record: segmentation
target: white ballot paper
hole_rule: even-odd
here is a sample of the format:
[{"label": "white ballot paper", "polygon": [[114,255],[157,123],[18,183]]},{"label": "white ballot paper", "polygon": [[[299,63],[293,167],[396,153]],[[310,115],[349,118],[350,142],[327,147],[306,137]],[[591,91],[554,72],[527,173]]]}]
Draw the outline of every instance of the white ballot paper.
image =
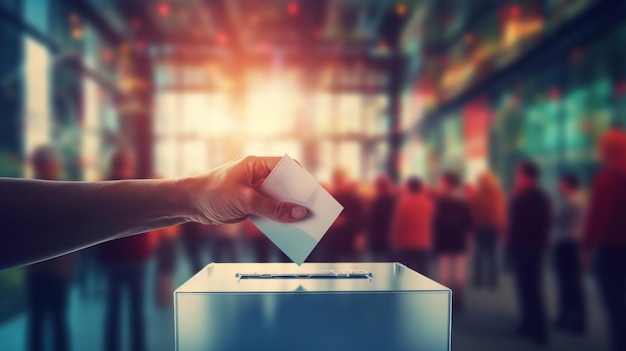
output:
[{"label": "white ballot paper", "polygon": [[316,181],[312,175],[286,154],[262,184],[259,190],[262,194],[277,200],[302,205],[308,209],[307,217],[300,221],[292,223],[280,223],[261,217],[250,217],[253,223],[296,264],[301,265],[309,255],[344,208]]}]

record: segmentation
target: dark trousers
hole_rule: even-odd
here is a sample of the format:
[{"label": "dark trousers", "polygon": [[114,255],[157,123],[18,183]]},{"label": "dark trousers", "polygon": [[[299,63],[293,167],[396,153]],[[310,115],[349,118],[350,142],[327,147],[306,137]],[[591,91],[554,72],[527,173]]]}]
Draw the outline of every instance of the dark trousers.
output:
[{"label": "dark trousers", "polygon": [[411,249],[413,250],[405,250],[397,251],[395,255],[397,261],[405,265],[409,268],[423,275],[428,276],[428,250]]},{"label": "dark trousers", "polygon": [[541,342],[547,340],[547,326],[545,304],[543,295],[542,272],[543,253],[541,250],[525,249],[512,249],[510,253],[513,265],[519,308],[521,316],[520,332],[536,341]]},{"label": "dark trousers", "polygon": [[600,293],[603,301],[608,319],[612,350],[626,350],[626,247],[600,247],[597,251],[594,268]]},{"label": "dark trousers", "polygon": [[131,349],[134,351],[146,351],[145,336],[144,297],[144,287],[146,267],[146,262],[134,262],[132,263],[126,263],[112,264],[105,267],[106,271],[108,287],[107,290],[107,308],[105,326],[105,350],[110,351],[115,351],[120,350],[121,303],[122,292],[127,290],[130,310],[130,327]]},{"label": "dark trousers", "polygon": [[28,272],[27,282],[28,292],[29,314],[28,334],[29,338],[28,343],[28,349],[32,351],[43,350],[44,328],[44,323],[48,315],[50,318],[54,343],[54,350],[59,351],[69,350],[68,342],[69,334],[67,319],[67,307],[69,288],[69,283],[67,278],[48,272],[36,272]]},{"label": "dark trousers", "polygon": [[575,331],[581,331],[585,329],[586,312],[582,281],[582,270],[580,256],[580,245],[576,242],[572,240],[564,240],[556,244],[554,248],[554,265],[559,289],[559,309],[557,323],[562,326],[567,327]]},{"label": "dark trousers", "polygon": [[497,257],[497,247],[498,235],[496,231],[492,229],[481,229],[476,232],[476,248],[474,258],[474,267],[473,281],[475,286],[480,286],[484,284],[492,288],[496,288],[498,284]]}]

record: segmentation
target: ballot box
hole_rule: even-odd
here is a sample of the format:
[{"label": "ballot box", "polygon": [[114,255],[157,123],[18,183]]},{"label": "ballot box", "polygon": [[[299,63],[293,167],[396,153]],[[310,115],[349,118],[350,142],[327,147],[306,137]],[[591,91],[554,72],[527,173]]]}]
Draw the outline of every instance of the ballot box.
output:
[{"label": "ballot box", "polygon": [[175,291],[175,315],[176,351],[242,350],[385,350],[423,350],[436,351],[451,350],[451,290],[399,263],[305,263],[300,266],[292,263],[262,264],[253,263],[233,264],[219,264],[211,263]]}]

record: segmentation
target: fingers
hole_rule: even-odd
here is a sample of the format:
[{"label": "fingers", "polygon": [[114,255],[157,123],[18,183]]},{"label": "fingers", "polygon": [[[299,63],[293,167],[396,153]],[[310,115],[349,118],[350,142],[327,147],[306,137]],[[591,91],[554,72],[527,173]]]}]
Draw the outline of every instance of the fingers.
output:
[{"label": "fingers", "polygon": [[308,210],[302,206],[290,203],[277,201],[264,196],[259,193],[257,193],[251,198],[250,209],[251,214],[268,218],[275,221],[282,222],[292,222],[300,220],[307,216]]},{"label": "fingers", "polygon": [[250,163],[249,165],[252,170],[252,183],[256,183],[261,179],[265,179],[278,164],[283,157],[249,157],[245,159]]}]

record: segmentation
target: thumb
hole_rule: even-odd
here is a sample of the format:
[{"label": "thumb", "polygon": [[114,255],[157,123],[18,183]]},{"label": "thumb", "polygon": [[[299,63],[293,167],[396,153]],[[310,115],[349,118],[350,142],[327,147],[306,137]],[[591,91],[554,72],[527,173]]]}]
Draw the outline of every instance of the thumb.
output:
[{"label": "thumb", "polygon": [[250,205],[252,214],[268,218],[275,221],[282,222],[292,222],[300,220],[306,216],[308,211],[305,207],[291,203],[277,201],[258,193],[252,198],[252,202]]}]

